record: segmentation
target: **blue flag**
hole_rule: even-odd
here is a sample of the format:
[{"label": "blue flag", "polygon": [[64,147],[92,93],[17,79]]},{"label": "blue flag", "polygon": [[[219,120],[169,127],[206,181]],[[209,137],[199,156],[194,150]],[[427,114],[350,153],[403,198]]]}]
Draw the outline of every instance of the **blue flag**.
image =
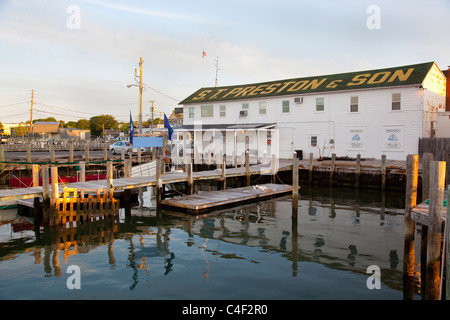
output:
[{"label": "blue flag", "polygon": [[130,128],[129,126],[130,134],[130,143],[133,144],[133,139],[134,127],[132,119],[131,110],[130,112]]},{"label": "blue flag", "polygon": [[167,128],[168,130],[168,139],[172,141],[173,139],[173,128],[172,128],[168,119],[166,116],[166,114],[164,114],[164,128]]}]

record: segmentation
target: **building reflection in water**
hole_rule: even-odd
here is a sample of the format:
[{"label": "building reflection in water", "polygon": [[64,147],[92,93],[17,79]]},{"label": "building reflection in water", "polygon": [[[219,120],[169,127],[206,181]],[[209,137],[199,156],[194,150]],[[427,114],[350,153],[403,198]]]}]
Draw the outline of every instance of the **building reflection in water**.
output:
[{"label": "building reflection in water", "polygon": [[[185,231],[188,237],[184,245],[192,248],[197,245],[204,262],[201,266],[203,270],[204,281],[210,281],[210,275],[213,267],[211,257],[218,259],[247,259],[251,262],[258,263],[258,257],[247,257],[229,251],[230,245],[225,250],[221,244],[228,243],[241,246],[256,247],[279,254],[291,263],[291,277],[297,277],[300,271],[300,262],[317,262],[334,269],[346,270],[366,274],[367,267],[375,261],[382,261],[380,266],[388,276],[383,278],[391,288],[402,286],[396,280],[400,261],[397,251],[403,244],[402,234],[390,242],[380,240],[378,235],[363,232],[378,233],[376,226],[386,228],[396,228],[397,219],[390,221],[387,217],[396,217],[403,209],[386,209],[386,200],[383,196],[378,203],[369,202],[362,199],[360,194],[349,196],[336,195],[331,188],[321,192],[309,190],[300,194],[298,212],[299,219],[296,223],[291,220],[291,200],[289,196],[219,211],[203,216],[195,216],[164,210],[161,216],[153,210],[148,210],[145,214],[145,207],[139,206],[139,216],[135,216],[131,208],[121,209],[118,220],[108,219],[74,225],[67,225],[59,227],[46,227],[36,232],[36,243],[33,249],[36,264],[43,264],[45,277],[62,276],[61,264],[70,263],[70,256],[87,253],[100,246],[107,246],[107,260],[111,269],[115,269],[117,265],[114,248],[116,240],[127,241],[127,267],[131,269],[130,290],[134,290],[139,283],[139,276],[142,270],[150,279],[152,258],[164,258],[163,274],[169,275],[176,266],[176,253],[170,250],[170,236],[173,228]],[[149,236],[157,241],[147,246],[145,241]],[[365,236],[376,239],[377,243],[363,240]],[[218,245],[211,246],[211,239]]]}]

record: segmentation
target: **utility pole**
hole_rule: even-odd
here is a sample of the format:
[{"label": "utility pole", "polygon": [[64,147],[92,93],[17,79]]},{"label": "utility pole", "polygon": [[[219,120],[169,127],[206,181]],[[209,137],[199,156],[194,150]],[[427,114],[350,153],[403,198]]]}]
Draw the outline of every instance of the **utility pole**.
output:
[{"label": "utility pole", "polygon": [[148,101],[152,103],[151,110],[151,134],[153,134],[153,129],[154,113],[154,100],[150,101]]},{"label": "utility pole", "polygon": [[31,93],[31,101],[30,118],[30,125],[29,138],[31,142],[32,136],[33,127],[32,122],[33,107],[34,101],[34,91],[32,88]]},{"label": "utility pole", "polygon": [[142,92],[143,88],[142,79],[142,68],[143,60],[141,56],[140,58],[140,64],[139,62],[140,70],[140,75],[139,94],[139,134],[142,134]]}]

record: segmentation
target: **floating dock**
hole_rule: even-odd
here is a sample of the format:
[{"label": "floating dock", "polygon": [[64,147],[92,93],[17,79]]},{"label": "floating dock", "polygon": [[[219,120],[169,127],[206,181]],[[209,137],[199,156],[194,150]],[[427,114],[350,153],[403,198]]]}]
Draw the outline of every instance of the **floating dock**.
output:
[{"label": "floating dock", "polygon": [[273,184],[262,184],[264,185],[242,187],[238,188],[228,189],[209,192],[200,192],[197,194],[178,197],[175,198],[162,200],[162,205],[179,209],[192,213],[202,212],[224,206],[234,205],[239,203],[256,200],[262,200],[266,198],[283,195],[292,192],[293,188],[291,185]]}]

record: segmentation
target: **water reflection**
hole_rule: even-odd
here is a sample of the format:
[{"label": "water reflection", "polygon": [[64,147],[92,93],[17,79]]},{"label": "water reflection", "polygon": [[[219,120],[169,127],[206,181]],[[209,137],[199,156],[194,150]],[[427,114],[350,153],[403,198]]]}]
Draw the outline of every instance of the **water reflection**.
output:
[{"label": "water reflection", "polygon": [[[65,275],[62,266],[67,266],[75,256],[80,256],[75,261],[83,261],[83,255],[100,259],[102,264],[108,264],[111,274],[123,269],[125,260],[126,275],[120,281],[126,282],[130,292],[138,290],[142,283],[161,283],[152,280],[152,276],[168,278],[178,276],[181,269],[187,270],[182,281],[188,281],[193,270],[201,270],[203,283],[211,283],[221,277],[225,287],[235,268],[253,278],[256,270],[263,270],[274,277],[287,276],[278,274],[280,266],[289,265],[289,277],[303,281],[302,268],[306,262],[318,263],[332,270],[348,271],[367,277],[366,270],[369,265],[376,264],[382,269],[382,280],[385,286],[394,290],[402,291],[402,273],[399,252],[403,245],[403,204],[398,195],[370,192],[338,191],[326,188],[303,188],[300,193],[298,211],[298,222],[291,221],[291,197],[289,196],[218,211],[203,216],[194,216],[168,210],[158,211],[151,206],[151,190],[140,194],[140,202],[134,207],[120,209],[119,217],[80,224],[69,224],[59,227],[34,227],[34,238],[12,236],[7,237],[7,224],[2,225],[0,257],[0,264],[7,260],[32,252],[35,264],[42,265],[44,277],[61,277]],[[106,255],[98,251],[101,247],[106,248]],[[356,292],[353,298],[359,298]],[[289,287],[289,280],[284,280]],[[223,267],[225,262],[229,269]],[[25,285],[18,282],[17,286]]]}]

